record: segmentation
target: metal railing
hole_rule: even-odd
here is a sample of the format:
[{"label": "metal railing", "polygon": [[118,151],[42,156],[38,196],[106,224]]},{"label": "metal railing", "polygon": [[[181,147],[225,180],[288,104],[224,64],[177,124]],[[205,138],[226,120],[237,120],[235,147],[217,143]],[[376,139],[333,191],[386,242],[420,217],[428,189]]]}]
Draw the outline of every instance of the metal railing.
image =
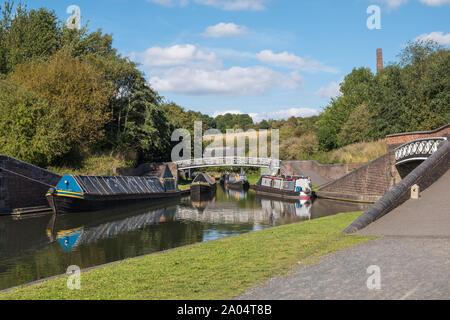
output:
[{"label": "metal railing", "polygon": [[412,161],[425,160],[433,154],[438,148],[440,143],[448,139],[444,137],[439,137],[437,138],[431,138],[421,139],[409,142],[395,149],[395,156],[396,164],[398,165],[403,163]]},{"label": "metal railing", "polygon": [[281,166],[281,160],[266,158],[237,157],[214,157],[212,158],[205,158],[184,160],[176,161],[179,170],[185,169],[205,167],[222,166],[235,166],[258,167],[265,167],[273,169],[279,169]]}]

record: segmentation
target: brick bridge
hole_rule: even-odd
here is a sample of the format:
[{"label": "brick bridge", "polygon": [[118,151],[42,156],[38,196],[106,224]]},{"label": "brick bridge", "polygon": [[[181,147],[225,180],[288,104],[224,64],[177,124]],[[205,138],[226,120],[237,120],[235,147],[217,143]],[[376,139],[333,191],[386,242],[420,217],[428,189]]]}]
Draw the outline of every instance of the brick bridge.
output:
[{"label": "brick bridge", "polygon": [[[305,174],[311,176],[314,184],[322,187],[317,193],[319,197],[360,202],[367,202],[372,203],[377,201],[388,191],[397,184],[433,153],[438,149],[440,145],[445,139],[450,140],[450,123],[440,128],[432,131],[403,133],[386,136],[387,153],[379,158],[365,164],[322,165],[314,161],[283,161],[282,168],[284,172],[295,174]],[[415,147],[415,152],[420,151],[420,155],[412,152]]]}]

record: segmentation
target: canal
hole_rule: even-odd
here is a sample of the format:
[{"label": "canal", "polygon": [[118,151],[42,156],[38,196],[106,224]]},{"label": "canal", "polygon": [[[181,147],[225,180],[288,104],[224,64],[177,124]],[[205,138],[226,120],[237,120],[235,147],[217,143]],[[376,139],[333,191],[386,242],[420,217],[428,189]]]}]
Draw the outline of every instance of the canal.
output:
[{"label": "canal", "polygon": [[200,242],[209,241],[264,229],[276,226],[309,220],[344,212],[366,210],[369,205],[317,199],[312,203],[304,203],[257,196],[254,191],[240,192],[218,188],[216,195],[210,199],[199,202],[193,201],[188,197],[176,202],[150,206],[129,207],[99,212],[60,215],[55,218],[52,214],[18,217],[0,217],[0,290],[65,273],[69,266],[76,265],[82,269],[120,260],[143,255]]}]

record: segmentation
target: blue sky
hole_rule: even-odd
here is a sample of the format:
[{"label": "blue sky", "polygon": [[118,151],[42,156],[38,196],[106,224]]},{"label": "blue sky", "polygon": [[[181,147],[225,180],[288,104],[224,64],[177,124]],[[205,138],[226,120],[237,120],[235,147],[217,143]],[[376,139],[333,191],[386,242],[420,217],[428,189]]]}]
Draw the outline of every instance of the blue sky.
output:
[{"label": "blue sky", "polygon": [[[89,21],[90,30],[101,28],[104,32],[113,34],[115,47],[123,54],[142,64],[141,68],[152,86],[165,98],[189,109],[215,115],[229,111],[251,114],[257,122],[264,118],[286,118],[290,116],[307,116],[319,113],[338,92],[338,84],[354,67],[367,67],[376,72],[376,48],[382,48],[385,63],[397,61],[397,55],[407,42],[419,38],[431,38],[446,46],[450,46],[450,0],[185,0],[29,0],[23,2],[32,8],[43,7],[54,9],[61,19],[66,20],[69,16],[66,9],[71,5],[78,5],[81,10],[83,24]],[[371,14],[366,13],[369,5],[378,5],[381,10],[381,29],[369,30],[366,23]]]}]

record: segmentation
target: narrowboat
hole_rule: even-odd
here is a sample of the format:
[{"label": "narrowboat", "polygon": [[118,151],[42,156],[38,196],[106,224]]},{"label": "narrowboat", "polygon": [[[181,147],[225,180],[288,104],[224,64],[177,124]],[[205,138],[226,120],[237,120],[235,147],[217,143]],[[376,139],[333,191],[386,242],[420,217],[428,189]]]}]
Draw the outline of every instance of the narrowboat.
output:
[{"label": "narrowboat", "polygon": [[245,171],[241,169],[241,173],[239,174],[229,174],[227,173],[222,175],[221,182],[225,187],[236,190],[248,190],[250,186],[246,176]]},{"label": "narrowboat", "polygon": [[50,188],[46,195],[47,201],[55,213],[65,213],[78,212],[97,211],[107,208],[147,201],[152,203],[156,203],[163,200],[180,197],[180,192],[177,188],[176,181],[167,167],[161,177],[147,176],[138,177],[126,176],[118,176],[114,177],[102,176],[85,176],[67,175],[62,178],[55,188]]},{"label": "narrowboat", "polygon": [[208,198],[208,196],[212,196],[215,195],[216,191],[216,181],[214,177],[212,177],[205,173],[199,173],[195,178],[192,183],[190,189],[191,198],[196,199],[200,199],[202,196]]},{"label": "narrowboat", "polygon": [[314,196],[312,189],[312,185],[310,177],[296,176],[262,176],[258,182],[253,188],[257,194],[264,194],[283,198],[292,199],[296,199],[306,201],[312,200]]}]

